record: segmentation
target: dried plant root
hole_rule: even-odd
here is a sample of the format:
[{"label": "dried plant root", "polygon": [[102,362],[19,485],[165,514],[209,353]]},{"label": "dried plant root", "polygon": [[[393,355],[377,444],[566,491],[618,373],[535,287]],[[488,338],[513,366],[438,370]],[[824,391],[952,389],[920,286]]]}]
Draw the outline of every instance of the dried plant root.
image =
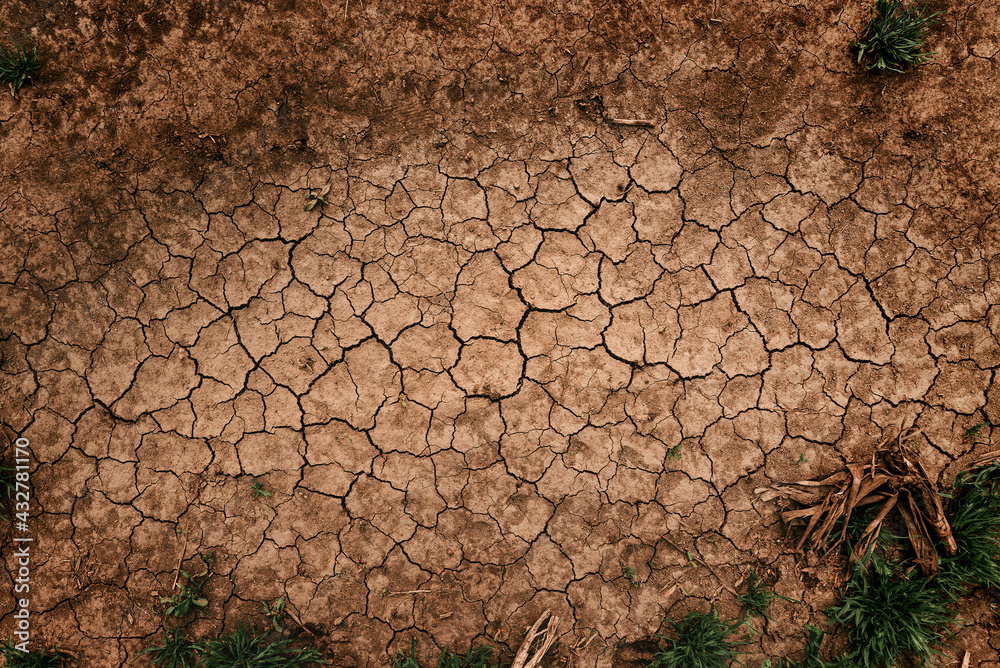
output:
[{"label": "dried plant root", "polygon": [[[842,470],[819,481],[799,481],[774,485],[755,490],[761,499],[767,501],[779,498],[801,504],[806,508],[785,510],[780,516],[787,524],[805,522],[803,532],[796,544],[796,549],[824,554],[840,545],[847,538],[848,522],[857,508],[877,503],[882,504],[875,518],[865,527],[851,559],[858,559],[869,549],[888,517],[896,510],[905,526],[916,556],[915,562],[926,576],[933,577],[938,569],[934,540],[939,540],[948,554],[954,554],[957,547],[936,486],[907,444],[921,433],[915,427],[904,431],[901,427],[895,438],[887,437],[878,444],[870,461],[850,463]],[[990,453],[986,461],[996,458],[999,453]],[[839,533],[833,535],[839,521]]]}]

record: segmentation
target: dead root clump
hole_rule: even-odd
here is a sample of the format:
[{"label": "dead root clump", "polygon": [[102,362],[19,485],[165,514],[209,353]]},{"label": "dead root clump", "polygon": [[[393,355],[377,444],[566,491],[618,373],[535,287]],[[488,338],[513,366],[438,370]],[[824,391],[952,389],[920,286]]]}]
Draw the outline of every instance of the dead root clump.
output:
[{"label": "dead root clump", "polygon": [[[859,561],[867,552],[885,525],[904,524],[914,555],[913,562],[927,578],[932,578],[938,573],[938,554],[935,541],[947,557],[956,554],[958,547],[938,489],[909,445],[921,432],[915,428],[900,431],[895,439],[888,437],[877,445],[870,461],[847,464],[843,470],[818,481],[805,480],[775,485],[754,490],[765,502],[778,498],[799,503],[807,507],[781,512],[782,520],[789,524],[806,523],[795,549],[825,554],[848,539],[850,519],[862,509],[876,508],[874,515],[851,546],[851,562]],[[998,453],[992,453],[972,465],[978,466],[995,458]]]}]

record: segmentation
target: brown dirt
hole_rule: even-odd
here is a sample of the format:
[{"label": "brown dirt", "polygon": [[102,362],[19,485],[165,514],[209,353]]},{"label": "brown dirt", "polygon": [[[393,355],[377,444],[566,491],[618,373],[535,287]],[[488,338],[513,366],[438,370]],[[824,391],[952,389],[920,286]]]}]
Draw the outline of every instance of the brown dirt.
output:
[{"label": "brown dirt", "polygon": [[[322,2],[11,0],[0,7],[2,34],[37,41],[44,69],[18,97],[0,96],[0,267],[2,419],[7,436],[30,438],[34,453],[33,640],[77,647],[87,666],[120,666],[159,636],[164,620],[148,606],[170,588],[183,540],[190,568],[209,549],[216,555],[207,609],[192,627],[197,635],[228,628],[282,594],[338,665],[377,666],[416,636],[423,657],[436,646],[495,641],[516,647],[524,628],[547,608],[571,629],[558,650],[582,666],[611,666],[620,642],[632,643],[712,599],[730,617],[739,611],[731,594],[666,540],[691,550],[735,586],[750,565],[776,568],[778,591],[804,602],[778,605],[780,625],[769,622],[756,659],[801,647],[801,623],[820,621],[838,583],[834,569],[811,570],[788,550],[773,505],[754,500],[755,486],[824,473],[869,453],[883,432],[914,421],[926,434],[922,455],[943,481],[958,461],[991,446],[962,439],[967,427],[987,419],[1000,423],[1000,213],[997,4],[937,1],[944,18],[930,40],[935,62],[900,77],[859,70],[847,47],[864,13],[860,3],[696,2]],[[986,605],[956,640],[983,666],[995,666],[1000,640]],[[0,583],[1,636],[13,630],[10,575]],[[305,194],[330,182],[327,204],[304,213]],[[609,116],[652,120],[653,128],[616,126],[599,118],[601,105]],[[250,476],[258,476],[273,496],[251,499]],[[675,579],[686,593],[660,594]]]}]

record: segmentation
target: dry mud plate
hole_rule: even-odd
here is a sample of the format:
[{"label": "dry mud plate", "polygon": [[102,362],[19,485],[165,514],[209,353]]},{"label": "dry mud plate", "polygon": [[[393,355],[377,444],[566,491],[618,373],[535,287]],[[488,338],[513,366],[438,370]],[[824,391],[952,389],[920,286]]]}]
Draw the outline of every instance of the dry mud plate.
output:
[{"label": "dry mud plate", "polygon": [[[1000,421],[1000,216],[998,3],[933,2],[943,14],[929,41],[933,63],[903,75],[870,75],[847,49],[866,12],[860,3],[704,2],[320,2],[12,0],[0,7],[1,35],[37,42],[42,71],[17,96],[0,96],[0,417],[11,454],[18,436],[31,443],[31,612],[33,648],[59,641],[89,666],[122,666],[163,633],[158,597],[169,594],[182,553],[188,572],[214,551],[206,599],[190,628],[195,636],[230,630],[280,595],[336,666],[379,666],[415,636],[422,658],[438,647],[488,641],[517,649],[526,626],[548,608],[568,631],[553,653],[583,667],[622,663],[622,647],[714,599],[726,617],[740,612],[732,594],[751,566],[799,603],[779,605],[749,664],[801,648],[803,622],[818,622],[836,594],[838,569],[794,555],[773,504],[758,501],[755,487],[828,473],[860,457],[901,424],[922,428],[920,455],[942,482],[991,443],[964,437],[975,423]],[[1000,639],[984,603],[955,641],[982,666],[995,666]],[[7,538],[0,608],[3,638],[14,631],[16,561]],[[303,206],[328,183],[331,190],[308,212]],[[610,119],[649,120],[649,126],[613,124]],[[254,477],[271,496],[251,494]]]}]

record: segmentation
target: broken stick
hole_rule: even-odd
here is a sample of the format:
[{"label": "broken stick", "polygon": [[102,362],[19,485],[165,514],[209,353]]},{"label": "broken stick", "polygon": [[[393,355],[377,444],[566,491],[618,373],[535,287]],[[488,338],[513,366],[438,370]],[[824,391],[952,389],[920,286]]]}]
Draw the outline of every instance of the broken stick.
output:
[{"label": "broken stick", "polygon": [[715,569],[697,554],[690,550],[684,549],[667,537],[663,536],[663,540],[680,552],[683,553],[707,568],[717,580],[723,588],[735,596],[738,595],[735,589],[728,584],[719,574]]},{"label": "broken stick", "polygon": [[310,635],[316,638],[316,634],[306,627],[295,613],[289,608],[285,609],[285,610],[295,623],[306,632]]},{"label": "broken stick", "polygon": [[428,589],[415,589],[417,590],[402,591],[396,592],[392,592],[388,595],[392,596],[396,596],[413,594],[424,593],[432,593],[432,590]]},{"label": "broken stick", "polygon": [[178,564],[175,570],[175,574],[171,589],[176,588],[179,577],[181,565],[183,564],[183,561],[186,554],[186,545],[187,541],[182,536],[182,549],[178,563]]},{"label": "broken stick", "polygon": [[649,120],[639,119],[613,118],[606,118],[607,122],[618,125],[637,127],[648,127],[650,128],[655,127],[655,123]]},{"label": "broken stick", "polygon": [[[513,661],[510,668],[537,668],[545,654],[558,637],[559,617],[552,617],[549,621],[550,611],[546,610],[536,621],[527,632],[526,636]],[[544,638],[541,644],[529,659],[529,655],[535,640],[541,637]],[[543,630],[539,628],[549,619]]]}]

